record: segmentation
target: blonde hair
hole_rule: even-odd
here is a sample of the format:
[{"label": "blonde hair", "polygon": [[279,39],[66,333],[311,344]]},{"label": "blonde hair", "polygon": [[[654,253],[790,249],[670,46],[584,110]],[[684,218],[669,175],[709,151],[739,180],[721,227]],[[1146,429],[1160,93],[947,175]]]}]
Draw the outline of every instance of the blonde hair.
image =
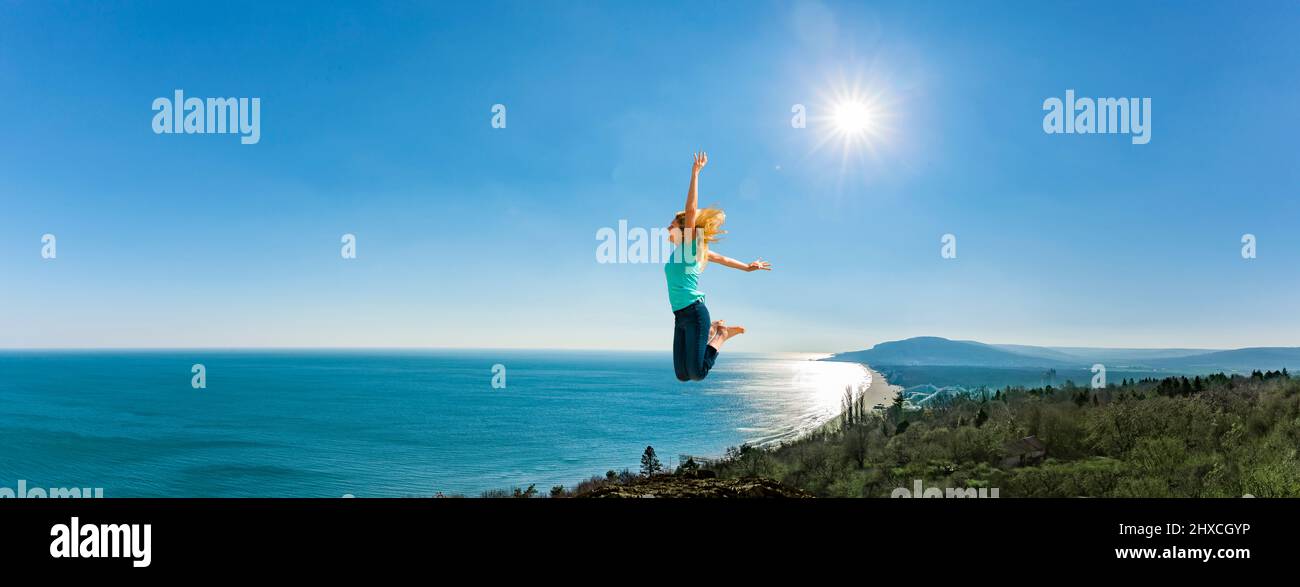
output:
[{"label": "blonde hair", "polygon": [[[702,269],[708,262],[708,251],[710,243],[717,242],[725,232],[721,228],[726,219],[725,212],[719,208],[702,208],[697,211],[694,233],[694,237],[698,242],[696,253],[697,261]],[[686,246],[685,217],[685,211],[679,211],[674,218],[674,224],[683,230],[683,241],[682,246]]]}]

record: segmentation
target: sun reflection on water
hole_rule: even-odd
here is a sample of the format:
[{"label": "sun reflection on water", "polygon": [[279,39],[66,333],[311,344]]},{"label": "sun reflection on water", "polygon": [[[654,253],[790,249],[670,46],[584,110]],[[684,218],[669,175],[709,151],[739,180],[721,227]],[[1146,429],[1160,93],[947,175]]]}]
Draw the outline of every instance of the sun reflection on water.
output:
[{"label": "sun reflection on water", "polygon": [[851,390],[855,395],[871,385],[872,379],[871,373],[860,364],[828,361],[803,361],[791,363],[791,386],[795,392],[803,394],[810,399],[810,408],[820,413],[826,413],[833,416],[840,412],[846,391]]}]

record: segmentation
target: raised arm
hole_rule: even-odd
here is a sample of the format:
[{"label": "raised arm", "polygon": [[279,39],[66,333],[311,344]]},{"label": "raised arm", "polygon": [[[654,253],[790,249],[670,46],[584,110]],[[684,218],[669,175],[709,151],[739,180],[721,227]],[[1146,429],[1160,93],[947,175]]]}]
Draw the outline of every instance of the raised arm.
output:
[{"label": "raised arm", "polygon": [[702,151],[694,154],[693,167],[686,202],[684,209],[685,213],[683,231],[692,230],[696,227],[696,218],[698,210],[698,201],[697,192],[698,176],[701,170],[707,165],[708,159],[707,154]]},{"label": "raised arm", "polygon": [[748,264],[722,255],[714,251],[710,250],[708,254],[709,263],[717,263],[724,266],[749,272],[760,270],[771,270],[771,264],[760,259]]}]

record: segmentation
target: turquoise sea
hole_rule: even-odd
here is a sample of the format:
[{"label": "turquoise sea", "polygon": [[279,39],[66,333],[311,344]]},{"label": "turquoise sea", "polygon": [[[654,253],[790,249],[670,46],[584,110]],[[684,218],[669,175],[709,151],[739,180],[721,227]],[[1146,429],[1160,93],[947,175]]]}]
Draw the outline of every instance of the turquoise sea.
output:
[{"label": "turquoise sea", "polygon": [[[614,469],[636,469],[646,445],[654,446],[665,465],[676,465],[680,454],[718,456],[729,446],[794,438],[836,415],[845,386],[867,381],[869,373],[858,364],[813,361],[818,355],[724,353],[707,380],[696,384],[675,381],[669,354],[644,352],[448,350],[201,350],[141,351],[0,351],[0,487],[99,487],[106,497],[383,497],[464,494],[536,484],[541,492]],[[206,367],[206,389],[191,387],[193,364]],[[493,365],[505,367],[505,388],[492,387]]]}]

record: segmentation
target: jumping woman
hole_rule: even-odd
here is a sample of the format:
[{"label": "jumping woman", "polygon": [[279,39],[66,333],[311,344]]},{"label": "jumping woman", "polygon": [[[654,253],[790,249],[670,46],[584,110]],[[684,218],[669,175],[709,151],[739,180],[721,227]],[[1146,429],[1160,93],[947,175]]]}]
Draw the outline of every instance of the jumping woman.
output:
[{"label": "jumping woman", "polygon": [[729,339],[746,331],[741,326],[726,326],[722,320],[710,323],[710,315],[704,303],[705,296],[698,288],[699,275],[710,261],[747,272],[771,269],[771,265],[761,259],[747,264],[710,250],[710,244],[717,241],[723,232],[721,227],[725,220],[725,213],[719,208],[698,209],[697,187],[699,174],[708,162],[707,153],[695,153],[685,209],[677,213],[669,227],[669,239],[676,247],[665,266],[669,299],[675,318],[673,353],[675,374],[679,381],[698,381],[704,379],[712,367],[723,344]]}]

